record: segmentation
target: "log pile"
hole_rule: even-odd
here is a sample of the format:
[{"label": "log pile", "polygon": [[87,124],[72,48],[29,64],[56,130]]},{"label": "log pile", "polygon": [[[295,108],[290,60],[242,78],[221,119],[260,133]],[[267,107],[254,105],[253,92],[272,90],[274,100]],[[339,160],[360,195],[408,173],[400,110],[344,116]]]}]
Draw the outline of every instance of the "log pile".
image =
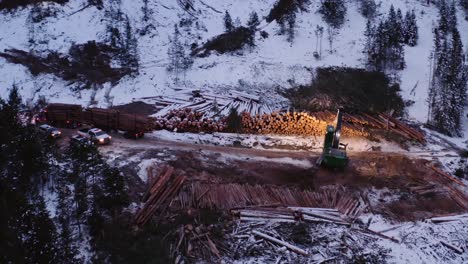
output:
[{"label": "log pile", "polygon": [[164,171],[160,175],[158,178],[154,179],[144,197],[145,204],[135,215],[134,221],[135,225],[140,227],[146,224],[152,218],[156,211],[164,212],[168,207],[173,198],[177,195],[180,189],[186,180],[186,176],[179,176],[173,177],[173,173],[174,169],[171,167],[166,167]]},{"label": "log pile", "polygon": [[292,112],[282,113],[275,113],[253,116],[246,112],[241,113],[243,127],[243,131],[247,133],[258,134],[270,134],[293,135],[318,136],[324,135],[327,124],[326,122],[309,115],[306,113],[296,113]]},{"label": "log pile", "polygon": [[176,92],[170,97],[159,96],[139,98],[149,103],[153,103],[158,110],[157,116],[161,117],[176,109],[191,109],[192,111],[201,113],[204,117],[211,118],[218,116],[227,116],[232,108],[237,110],[239,113],[248,112],[253,115],[271,113],[273,108],[269,105],[261,102],[260,96],[247,93],[235,90],[228,90],[221,93],[214,93],[198,90],[181,90]]},{"label": "log pile", "polygon": [[340,186],[334,186],[326,188],[322,188],[317,191],[302,190],[283,187],[260,185],[236,184],[210,184],[194,183],[180,193],[178,199],[183,208],[230,209],[249,206],[274,206],[295,207],[311,207],[334,208],[343,214],[350,218],[356,218],[367,209],[367,205],[360,197],[356,197],[346,191],[344,187]]},{"label": "log pile", "polygon": [[225,122],[216,120],[211,118],[204,117],[203,113],[199,112],[194,112],[189,108],[184,109],[171,110],[168,114],[162,117],[157,118],[154,122],[154,129],[158,130],[163,129],[176,132],[192,132],[196,133],[201,132],[221,132],[225,130],[226,126]]},{"label": "log pile", "polygon": [[[242,120],[243,128],[246,133],[293,135],[314,136],[320,136],[324,135],[328,124],[334,124],[336,114],[327,110],[322,112],[314,112],[310,113],[302,112],[286,112],[280,113],[274,112],[270,114],[256,115],[252,115],[247,112],[242,113]],[[397,134],[407,139],[422,142],[426,141],[423,134],[415,129],[409,127],[397,120],[384,114],[373,116],[366,114],[357,114],[351,115],[344,112],[343,119],[343,124],[342,131],[343,135],[352,136],[369,136],[371,129],[388,130]]]},{"label": "log pile", "polygon": [[265,221],[289,223],[300,221],[314,223],[330,223],[347,226],[351,226],[347,219],[347,216],[341,213],[337,209],[327,208],[295,207],[247,207],[249,208],[234,209],[230,210],[232,216],[239,219],[241,221],[247,222],[252,221]]},{"label": "log pile", "polygon": [[[242,116],[243,129],[245,133],[262,134],[321,136],[325,134],[327,124],[333,124],[336,116],[336,112],[326,111],[308,113],[304,112],[274,112],[270,106],[262,103],[259,96],[233,90],[228,91],[224,94],[213,94],[196,90],[184,90],[176,92],[171,98],[161,96],[140,98],[146,101],[153,103],[159,111],[157,114],[156,129],[161,129],[196,132],[210,132],[225,131],[227,125],[222,121],[213,121],[214,117],[227,117],[231,109],[236,109]],[[342,133],[348,136],[369,136],[372,129],[383,130],[388,130],[407,139],[424,142],[424,134],[383,113],[370,115],[365,113],[353,114],[344,113]]]},{"label": "log pile", "polygon": [[[395,242],[395,239],[374,231],[357,227],[350,228],[342,225],[329,225],[325,226],[319,222],[315,222],[306,225],[288,224],[283,221],[273,221],[260,219],[260,221],[237,221],[230,237],[232,241],[230,249],[231,254],[243,256],[248,256],[255,252],[259,252],[262,257],[260,262],[273,263],[324,263],[333,260],[338,263],[351,263],[363,254],[372,255],[373,259],[380,263],[385,259],[385,249],[376,245],[381,238],[388,239]],[[372,248],[372,252],[369,252],[369,248]]]},{"label": "log pile", "polygon": [[[432,169],[435,172],[432,176],[434,180],[443,184],[442,188],[439,187],[439,190],[444,190],[451,198],[458,205],[466,211],[468,208],[468,197],[464,191],[460,190],[457,186],[466,187],[466,184],[459,180],[455,177],[450,175],[434,165],[435,164],[427,164],[428,167]],[[452,182],[456,184],[456,186],[451,186]]]}]

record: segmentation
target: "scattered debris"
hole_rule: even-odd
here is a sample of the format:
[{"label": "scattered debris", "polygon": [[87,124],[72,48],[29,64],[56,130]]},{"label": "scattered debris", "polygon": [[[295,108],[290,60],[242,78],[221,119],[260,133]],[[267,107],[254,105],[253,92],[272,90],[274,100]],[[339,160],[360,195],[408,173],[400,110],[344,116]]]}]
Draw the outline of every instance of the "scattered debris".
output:
[{"label": "scattered debris", "polygon": [[306,256],[308,255],[307,251],[306,251],[288,243],[275,238],[271,236],[265,234],[255,230],[251,232],[252,233],[267,240],[278,244],[284,246],[289,249],[295,252],[296,253],[301,254]]}]

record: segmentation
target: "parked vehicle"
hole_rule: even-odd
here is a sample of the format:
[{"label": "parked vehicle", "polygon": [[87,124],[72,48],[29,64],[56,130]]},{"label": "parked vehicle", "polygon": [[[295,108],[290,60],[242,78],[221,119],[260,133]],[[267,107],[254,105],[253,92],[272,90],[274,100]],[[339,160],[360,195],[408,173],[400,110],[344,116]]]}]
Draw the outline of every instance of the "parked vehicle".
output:
[{"label": "parked vehicle", "polygon": [[81,136],[87,138],[93,142],[94,143],[102,145],[107,144],[109,144],[112,138],[112,137],[99,128],[83,128],[85,129],[81,129],[76,133]]},{"label": "parked vehicle", "polygon": [[47,135],[47,136],[55,139],[61,137],[61,131],[56,128],[51,126],[47,124],[44,124],[39,126],[39,130],[43,133]]},{"label": "parked vehicle", "polygon": [[87,138],[80,135],[75,135],[70,138],[70,145],[73,146],[79,146],[92,145],[93,143]]},{"label": "parked vehicle", "polygon": [[42,123],[46,122],[58,126],[75,128],[81,126],[81,124],[86,124],[89,126],[98,127],[107,130],[125,131],[125,137],[137,139],[143,137],[144,133],[148,131],[151,131],[154,125],[151,118],[145,116],[126,113],[115,109],[89,108],[83,109],[80,105],[66,104],[55,104],[49,104],[36,118],[36,123]]}]

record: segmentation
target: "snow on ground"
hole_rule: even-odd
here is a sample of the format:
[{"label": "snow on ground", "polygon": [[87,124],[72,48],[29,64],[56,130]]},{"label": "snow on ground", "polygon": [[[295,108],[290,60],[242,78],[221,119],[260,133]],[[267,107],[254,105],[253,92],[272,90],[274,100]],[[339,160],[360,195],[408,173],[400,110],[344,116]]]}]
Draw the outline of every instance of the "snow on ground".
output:
[{"label": "snow on ground", "polygon": [[[139,178],[144,182],[148,182],[148,169],[149,167],[155,165],[153,164],[158,164],[166,162],[169,160],[174,160],[175,156],[170,157],[166,157],[165,153],[157,153],[156,156],[161,156],[161,158],[158,158],[144,159],[137,165]],[[156,172],[157,171],[153,172],[156,173]]]},{"label": "snow on ground", "polygon": [[[359,14],[356,1],[347,2],[348,9],[345,23],[336,36],[331,50],[327,38],[327,30],[325,30],[322,43],[323,57],[319,60],[314,58],[316,38],[314,31],[317,25],[326,26],[317,11],[320,3],[313,0],[309,11],[298,14],[295,40],[292,44],[288,43],[285,36],[277,35],[278,26],[275,21],[269,24],[262,20],[261,29],[269,33],[269,38],[263,39],[257,35],[257,47],[250,51],[246,49],[240,53],[209,56],[205,58],[196,58],[193,67],[179,83],[175,84],[171,73],[165,71],[169,61],[167,53],[174,25],[184,18],[192,18],[189,14],[182,10],[176,1],[150,1],[151,23],[157,28],[144,36],[137,34],[141,61],[141,74],[135,78],[125,78],[115,87],[107,86],[95,93],[88,91],[77,93],[71,92],[64,82],[50,75],[33,76],[22,66],[10,64],[0,58],[0,96],[6,96],[6,91],[15,81],[22,89],[22,95],[26,98],[36,100],[39,93],[45,95],[50,101],[63,102],[77,102],[87,106],[94,96],[100,106],[125,103],[137,98],[171,93],[174,88],[180,87],[215,90],[228,86],[240,89],[254,89],[258,86],[273,88],[279,86],[287,88],[293,83],[299,84],[308,82],[311,77],[309,69],[320,66],[341,65],[362,67],[365,19]],[[30,8],[22,9],[13,14],[0,13],[0,50],[11,48],[43,50],[48,49],[66,52],[73,42],[82,43],[93,39],[101,41],[105,38],[105,27],[107,20],[102,10],[91,7],[75,13],[88,2],[83,0],[71,1],[65,5],[49,4],[56,7],[59,11],[57,18],[47,18],[45,22],[31,26],[27,22]],[[412,0],[380,1],[381,18],[388,12],[390,4],[405,11],[415,9],[417,14],[420,38],[417,47],[405,47],[407,68],[401,72],[401,85],[403,98],[413,100],[415,104],[409,107],[409,118],[422,122],[427,121],[427,90],[429,79],[429,56],[432,45],[432,29],[437,19],[437,10],[435,6]],[[200,43],[223,32],[223,18],[225,10],[229,10],[234,21],[238,16],[241,23],[246,24],[250,11],[256,11],[261,18],[267,15],[276,0],[258,0],[226,1],[207,0],[194,2],[197,12],[198,27],[181,28],[183,39],[189,45],[195,42]],[[122,9],[129,17],[135,32],[143,27],[142,20],[141,2],[122,0]],[[464,42],[468,37],[468,22],[463,19],[462,12],[459,9],[459,28]],[[40,44],[31,45],[28,40],[32,31],[36,32],[35,39],[44,41]],[[111,101],[104,100],[107,92],[110,92]]]},{"label": "snow on ground", "polygon": [[[370,218],[371,222],[369,229],[380,232],[388,236],[398,239],[401,243],[396,243],[390,240],[383,239],[379,240],[379,244],[383,247],[391,250],[389,253],[389,259],[390,263],[465,263],[468,259],[468,252],[466,252],[466,243],[468,240],[468,220],[463,220],[438,224],[434,224],[429,221],[425,221],[394,223],[390,222],[381,215],[366,214],[359,218],[366,224]],[[451,249],[441,244],[441,240],[454,246],[465,250],[461,255]]]},{"label": "snow on ground", "polygon": [[[224,146],[234,146],[261,149],[272,149],[279,150],[284,149],[285,151],[296,150],[304,150],[320,152],[323,146],[323,141],[322,137],[266,135],[245,134],[225,133],[214,133],[210,134],[204,133],[182,133],[172,132],[164,130],[160,130],[145,134],[149,138],[153,138],[162,140],[182,142],[196,144],[206,144]],[[390,142],[383,140],[380,142],[373,142],[363,138],[354,138],[342,137],[341,142],[348,144],[348,152],[370,151],[374,147],[380,147],[381,151],[390,152],[400,152],[405,151],[394,142]]]}]

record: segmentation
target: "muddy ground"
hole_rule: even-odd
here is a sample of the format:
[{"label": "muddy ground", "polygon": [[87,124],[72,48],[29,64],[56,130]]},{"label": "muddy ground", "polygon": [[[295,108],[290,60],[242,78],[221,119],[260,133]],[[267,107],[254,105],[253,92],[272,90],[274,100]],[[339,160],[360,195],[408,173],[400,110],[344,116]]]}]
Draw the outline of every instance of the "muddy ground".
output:
[{"label": "muddy ground", "polygon": [[215,183],[223,184],[234,183],[256,185],[270,185],[309,190],[316,190],[325,186],[340,185],[357,194],[368,196],[372,213],[381,214],[400,221],[421,219],[437,215],[464,212],[463,208],[456,203],[447,192],[421,194],[411,191],[410,187],[421,186],[432,184],[435,190],[444,190],[449,186],[457,188],[463,193],[463,188],[437,174],[428,167],[430,160],[410,158],[400,154],[376,152],[351,153],[349,166],[343,171],[319,168],[314,164],[319,154],[302,151],[291,152],[214,146],[165,141],[148,138],[141,141],[126,140],[116,135],[111,145],[100,147],[101,151],[110,162],[121,167],[129,182],[132,200],[138,202],[148,185],[140,178],[142,161],[150,160],[158,166],[169,165],[174,166],[176,174],[188,176],[188,182]]}]

